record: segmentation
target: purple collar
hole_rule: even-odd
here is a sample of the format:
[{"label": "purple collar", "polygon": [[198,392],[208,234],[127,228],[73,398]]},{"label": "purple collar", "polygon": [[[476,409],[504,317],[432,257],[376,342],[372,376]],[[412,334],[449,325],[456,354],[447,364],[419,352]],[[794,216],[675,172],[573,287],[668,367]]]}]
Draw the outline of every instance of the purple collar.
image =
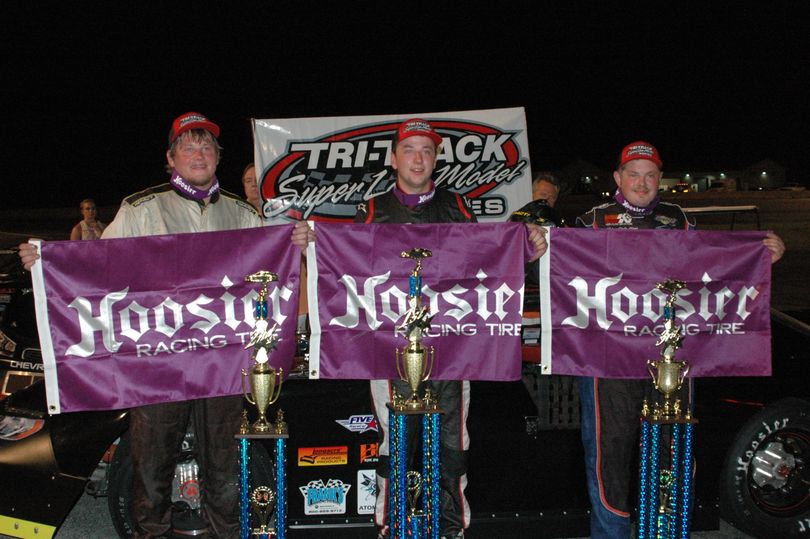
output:
[{"label": "purple collar", "polygon": [[213,181],[211,187],[206,190],[199,189],[189,184],[183,177],[179,175],[177,171],[173,169],[170,183],[177,192],[183,197],[200,201],[213,196],[219,192],[220,186],[216,176],[213,177]]},{"label": "purple collar", "polygon": [[396,183],[393,189],[393,193],[400,203],[406,206],[411,207],[419,206],[428,202],[435,196],[435,186],[432,180],[431,183],[429,192],[418,194],[408,194],[399,189],[398,185]]},{"label": "purple collar", "polygon": [[614,198],[616,201],[631,213],[638,215],[648,215],[652,214],[660,200],[660,197],[656,196],[650,203],[648,206],[642,208],[633,205],[627,201],[619,189],[617,189]]}]

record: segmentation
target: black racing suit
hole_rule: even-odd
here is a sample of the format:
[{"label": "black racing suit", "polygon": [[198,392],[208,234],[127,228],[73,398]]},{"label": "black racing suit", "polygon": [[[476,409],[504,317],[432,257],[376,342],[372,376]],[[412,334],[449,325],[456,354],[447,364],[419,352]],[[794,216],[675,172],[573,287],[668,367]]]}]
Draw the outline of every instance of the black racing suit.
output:
[{"label": "black racing suit", "polygon": [[[467,451],[469,447],[469,438],[466,427],[470,394],[469,381],[439,381],[429,380],[427,384],[439,398],[439,407],[445,411],[441,419],[441,525],[441,536],[453,536],[469,525],[470,511],[464,493],[466,485]],[[404,224],[409,223],[457,223],[477,222],[465,199],[459,195],[438,188],[429,202],[413,207],[404,206],[391,191],[358,206],[355,222]],[[389,428],[387,403],[391,401],[393,387],[401,395],[407,398],[412,395],[408,384],[399,380],[372,380],[371,385],[371,395],[380,431],[379,462],[377,468],[377,501],[375,511],[375,522],[384,531],[387,527],[387,494],[390,462],[388,436]],[[418,416],[409,416],[408,432],[416,434],[419,424],[415,420]],[[411,436],[409,442],[416,440],[419,436]]]},{"label": "black racing suit", "polygon": [[[639,438],[639,418],[642,402],[646,397],[651,403],[654,391],[650,380],[604,379],[584,377],[580,379],[581,419],[582,438],[585,454],[586,474],[591,507],[591,538],[630,538],[630,514],[632,506],[629,499],[630,485],[632,479],[633,459]],[[615,229],[692,229],[694,225],[677,205],[661,202],[654,203],[644,209],[630,209],[616,201],[595,207],[576,219],[576,227]]]}]

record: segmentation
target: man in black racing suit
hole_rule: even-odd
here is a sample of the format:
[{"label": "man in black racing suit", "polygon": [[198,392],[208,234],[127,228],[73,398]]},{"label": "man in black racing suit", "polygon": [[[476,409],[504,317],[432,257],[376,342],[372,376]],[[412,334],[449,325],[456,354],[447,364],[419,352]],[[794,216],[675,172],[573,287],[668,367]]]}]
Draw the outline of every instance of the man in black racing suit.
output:
[{"label": "man in black racing suit", "polygon": [[[392,156],[392,163],[398,174],[397,183],[392,190],[358,206],[355,222],[368,223],[454,223],[477,222],[467,202],[461,195],[442,189],[436,189],[431,178],[437,150],[442,140],[427,121],[412,119],[400,125]],[[467,457],[469,438],[466,427],[466,420],[469,408],[470,386],[468,381],[451,381],[429,380],[427,384],[439,399],[439,407],[445,411],[441,423],[441,496],[441,537],[463,537],[463,529],[469,525],[470,510],[465,497]],[[407,398],[412,395],[408,384],[400,380],[373,380],[369,383],[380,435],[379,460],[377,467],[377,498],[375,510],[375,521],[385,538],[387,531],[387,501],[389,466],[389,416],[386,404],[392,400],[392,390]],[[409,432],[417,432],[417,421],[409,421]]]},{"label": "man in black racing suit", "polygon": [[[391,163],[397,177],[393,190],[358,205],[355,223],[475,223],[476,219],[465,199],[458,194],[436,188],[432,176],[442,139],[428,122],[420,119],[410,119],[400,125],[394,140]],[[463,538],[470,519],[470,510],[464,495],[469,439],[466,427],[470,390],[468,381],[429,381],[430,386],[439,396],[439,406],[445,411],[441,423],[441,437],[440,534],[442,538]],[[410,387],[401,381],[371,380],[371,392],[380,431],[379,461],[375,518],[380,538],[388,538],[387,512],[387,480],[389,472],[388,411],[386,404],[391,401],[393,386],[403,397],[410,397]],[[546,250],[545,231],[537,225],[527,224],[529,230],[528,239],[532,242],[535,252],[533,260],[539,258]],[[298,222],[292,234],[292,242],[304,249],[309,241],[315,241],[315,233],[303,222]]]},{"label": "man in black racing suit", "polygon": [[[591,506],[591,538],[596,539],[618,539],[630,537],[630,514],[632,506],[629,497],[634,451],[639,439],[639,415],[643,398],[651,399],[653,390],[649,379],[606,379],[584,377],[580,379],[581,430],[585,456],[587,485]],[[693,229],[694,224],[678,205],[659,201],[658,192],[662,163],[657,149],[647,142],[637,141],[626,146],[622,151],[614,178],[618,187],[613,201],[593,208],[576,219],[576,227],[615,229]],[[784,244],[777,236],[770,234],[763,242],[772,254],[772,261],[778,260],[784,251]],[[691,391],[691,384],[681,391]]]}]

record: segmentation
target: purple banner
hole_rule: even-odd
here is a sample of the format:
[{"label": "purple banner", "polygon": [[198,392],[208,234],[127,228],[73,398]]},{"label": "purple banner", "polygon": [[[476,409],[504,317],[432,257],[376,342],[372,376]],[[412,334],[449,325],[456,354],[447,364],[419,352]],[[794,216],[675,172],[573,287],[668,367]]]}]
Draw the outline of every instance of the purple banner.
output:
[{"label": "purple banner", "polygon": [[400,253],[417,247],[432,250],[432,257],[423,260],[423,302],[435,316],[422,344],[435,347],[436,360],[431,379],[456,380],[516,380],[521,376],[520,333],[525,262],[532,252],[524,225],[515,223],[487,224],[441,224],[421,225],[316,223],[317,241],[310,245],[308,259],[310,324],[312,329],[310,345],[310,369],[312,377],[339,379],[398,379],[395,361],[395,348],[407,345],[407,338],[395,329],[408,307],[409,277],[415,265],[413,260],[401,258]]},{"label": "purple banner", "polygon": [[91,241],[42,242],[40,262],[33,268],[38,322],[43,351],[50,413],[125,408],[146,404],[242,393],[240,369],[251,366],[250,352],[244,348],[254,323],[253,302],[257,297],[259,284],[244,282],[245,276],[263,269],[277,273],[280,280],[269,284],[268,310],[273,321],[279,324],[281,338],[277,350],[270,355],[270,363],[288,372],[294,355],[300,272],[300,250],[290,243],[291,225],[230,231]]},{"label": "purple banner", "polygon": [[685,281],[686,287],[678,293],[676,305],[677,325],[682,326],[683,346],[676,354],[676,360],[687,360],[691,367],[689,376],[766,376],[771,374],[770,320],[771,254],[762,244],[765,232],[711,232],[707,231],[551,229],[548,254],[541,259],[542,362],[552,373],[620,378],[649,378],[645,361],[659,359],[660,353],[655,341],[663,329],[663,306],[667,293],[656,289],[655,284],[670,279]]}]

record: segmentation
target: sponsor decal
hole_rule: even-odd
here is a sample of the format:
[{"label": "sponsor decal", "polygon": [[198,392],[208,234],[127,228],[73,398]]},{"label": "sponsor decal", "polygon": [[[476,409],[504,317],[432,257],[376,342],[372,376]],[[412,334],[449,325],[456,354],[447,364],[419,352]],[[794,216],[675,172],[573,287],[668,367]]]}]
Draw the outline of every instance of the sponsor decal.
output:
[{"label": "sponsor decal", "polygon": [[12,360],[6,361],[11,368],[23,369],[29,371],[37,371],[44,372],[44,365],[41,363],[37,363],[26,361]]},{"label": "sponsor decal", "polygon": [[6,416],[0,415],[0,440],[13,441],[18,441],[28,437],[40,431],[44,425],[44,420],[38,420],[12,416]]},{"label": "sponsor decal", "polygon": [[309,482],[306,486],[300,486],[299,489],[304,498],[304,511],[306,515],[346,514],[346,496],[352,485],[344,483],[341,479],[329,479],[325,484],[320,478]]},{"label": "sponsor decal", "polygon": [[359,463],[375,463],[379,461],[379,443],[373,443],[369,444],[360,444]]},{"label": "sponsor decal", "polygon": [[664,225],[660,228],[672,228],[672,225],[677,221],[675,218],[662,215],[657,215],[654,219],[662,225]]},{"label": "sponsor decal", "polygon": [[[276,157],[263,173],[260,184],[265,218],[271,218],[291,213],[302,218],[351,222],[356,212],[356,207],[392,189],[396,178],[391,165],[392,141],[401,121],[390,120],[350,126],[343,130],[328,133],[313,139],[287,139],[285,151]],[[503,185],[508,185],[523,177],[528,169],[528,160],[517,141],[520,130],[511,131],[479,121],[428,118],[443,140],[433,176],[437,187],[462,194],[473,200],[473,208],[479,215],[506,216],[507,206],[502,197],[483,197],[487,193]]]},{"label": "sponsor decal", "polygon": [[376,471],[372,469],[370,470],[357,470],[357,514],[374,514],[375,509],[377,489],[376,476]]},{"label": "sponsor decal", "polygon": [[642,144],[636,144],[638,145],[633,145],[628,148],[626,154],[628,157],[635,156],[649,157],[653,157],[655,153],[653,148],[651,146]]},{"label": "sponsor decal", "polygon": [[348,446],[333,446],[331,447],[304,447],[298,448],[298,466],[317,466],[344,465],[348,463]]},{"label": "sponsor decal", "polygon": [[353,415],[346,419],[339,419],[335,421],[348,430],[357,433],[361,434],[370,430],[374,431],[378,431],[377,422],[373,415]]},{"label": "sponsor decal", "polygon": [[190,123],[195,122],[201,122],[208,121],[207,119],[201,116],[197,115],[189,115],[180,120],[180,128]]}]

